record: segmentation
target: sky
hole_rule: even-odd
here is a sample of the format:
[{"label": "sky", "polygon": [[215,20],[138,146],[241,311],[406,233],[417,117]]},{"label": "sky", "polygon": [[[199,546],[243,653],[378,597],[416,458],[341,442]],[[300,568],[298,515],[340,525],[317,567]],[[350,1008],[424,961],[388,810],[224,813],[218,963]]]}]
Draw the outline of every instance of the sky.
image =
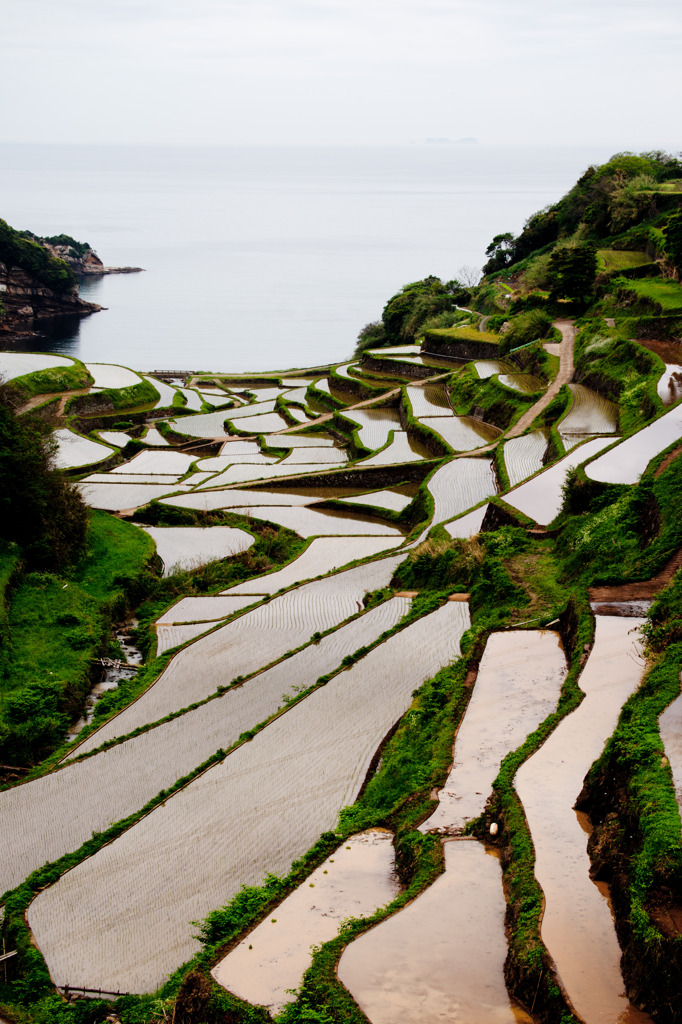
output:
[{"label": "sky", "polygon": [[0,134],[3,142],[161,144],[421,144],[428,138],[475,138],[482,143],[611,143],[619,149],[682,148],[677,106],[681,82],[682,5],[676,0],[285,0],[1,0]]}]

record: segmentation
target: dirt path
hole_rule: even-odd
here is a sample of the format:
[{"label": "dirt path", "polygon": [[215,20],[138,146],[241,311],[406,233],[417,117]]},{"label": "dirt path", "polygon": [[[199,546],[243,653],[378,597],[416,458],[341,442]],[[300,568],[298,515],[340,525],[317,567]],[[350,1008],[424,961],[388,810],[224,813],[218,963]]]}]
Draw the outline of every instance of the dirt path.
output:
[{"label": "dirt path", "polygon": [[660,572],[649,580],[633,582],[615,586],[593,587],[589,589],[589,598],[591,602],[620,602],[636,600],[649,600],[654,598],[656,594],[670,583],[674,575],[682,566],[682,549],[680,549],[666,564]]},{"label": "dirt path", "polygon": [[561,331],[562,339],[559,348],[560,367],[556,378],[550,385],[544,395],[528,410],[521,417],[507,433],[507,438],[520,436],[532,424],[534,420],[547,406],[555,396],[563,385],[568,383],[572,380],[574,372],[574,351],[575,329],[571,320],[557,320],[554,325]]},{"label": "dirt path", "polygon": [[30,400],[16,410],[17,415],[22,415],[38,407],[48,403],[55,398],[61,398],[57,410],[57,416],[63,415],[66,402],[73,397],[90,393],[90,387],[87,388],[64,392],[45,393],[33,396]]}]

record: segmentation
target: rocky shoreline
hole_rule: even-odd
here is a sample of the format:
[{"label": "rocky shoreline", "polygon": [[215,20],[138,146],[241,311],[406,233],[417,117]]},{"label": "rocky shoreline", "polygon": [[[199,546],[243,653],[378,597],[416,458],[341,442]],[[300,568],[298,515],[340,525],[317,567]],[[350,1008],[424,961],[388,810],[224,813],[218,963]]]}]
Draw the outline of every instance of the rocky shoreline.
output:
[{"label": "rocky shoreline", "polygon": [[[14,340],[38,335],[36,321],[58,316],[71,315],[86,316],[106,308],[96,303],[89,302],[80,298],[78,283],[68,292],[56,292],[20,268],[0,262],[0,302],[4,310],[4,315],[0,317],[0,343],[4,345]],[[121,267],[105,266],[94,250],[88,249],[80,256],[68,245],[54,245],[42,240],[42,245],[50,254],[66,263],[78,278],[116,274],[143,272],[144,268],[129,266]]]}]

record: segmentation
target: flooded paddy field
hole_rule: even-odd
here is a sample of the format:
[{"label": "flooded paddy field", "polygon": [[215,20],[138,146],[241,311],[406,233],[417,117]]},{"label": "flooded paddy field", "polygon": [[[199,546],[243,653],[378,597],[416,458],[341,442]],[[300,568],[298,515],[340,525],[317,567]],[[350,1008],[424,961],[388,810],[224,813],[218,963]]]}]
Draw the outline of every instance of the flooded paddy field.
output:
[{"label": "flooded paddy field", "polygon": [[161,527],[143,526],[142,528],[155,542],[158,554],[164,565],[163,573],[165,577],[180,569],[190,569],[214,560],[228,557],[248,550],[255,543],[255,538],[243,530],[221,526],[207,527]]},{"label": "flooded paddy field", "polygon": [[435,471],[428,482],[428,487],[434,501],[433,525],[452,518],[498,492],[492,463],[490,458],[460,458],[447,463]]},{"label": "flooded paddy field", "polygon": [[227,686],[237,677],[252,673],[308,641],[314,633],[333,627],[360,610],[365,592],[387,586],[400,557],[392,556],[301,586],[249,611],[179,652],[152,686],[132,704],[85,741],[79,752],[96,748],[109,739],[126,734],[213,694],[219,686]]},{"label": "flooded paddy field", "polygon": [[[27,872],[76,848],[89,838],[93,829],[102,830],[139,809],[152,797],[195,769],[220,748],[227,749],[239,739],[240,734],[273,715],[300,691],[314,685],[319,677],[337,669],[344,657],[377,640],[382,633],[396,625],[409,608],[409,599],[394,598],[225,694],[191,712],[51,774],[0,795],[0,812],[8,830],[0,857],[0,892],[16,884]],[[77,755],[93,746],[88,741],[73,752]],[[80,794],[74,806],[73,792]]]},{"label": "flooded paddy field", "polygon": [[423,387],[411,386],[406,387],[405,391],[412,407],[413,415],[418,418],[452,415],[452,410],[448,402],[444,384],[425,384]]},{"label": "flooded paddy field", "polygon": [[225,592],[231,594],[273,594],[283,588],[293,586],[305,580],[314,578],[340,568],[350,562],[373,556],[402,544],[402,538],[353,536],[343,537],[328,536],[313,539],[308,547],[293,561],[279,570],[235,585]]},{"label": "flooded paddy field", "polygon": [[546,898],[541,933],[571,1002],[586,1024],[605,1021],[634,1022],[642,1019],[624,997],[620,965],[620,950],[605,888],[590,880],[587,847],[588,829],[585,817],[573,809],[587,772],[615,728],[623,704],[640,684],[645,665],[639,651],[638,632],[642,619],[599,616],[596,621],[595,643],[579,682],[586,695],[579,707],[562,721],[540,749],[522,765],[516,775],[515,786],[524,808],[535,848],[535,874]]},{"label": "flooded paddy field", "polygon": [[361,444],[370,449],[375,450],[382,448],[387,442],[390,432],[400,428],[400,419],[396,410],[388,408],[368,408],[342,412],[344,417],[359,425],[358,436]]},{"label": "flooded paddy field", "polygon": [[83,984],[103,989],[148,992],[198,949],[191,924],[231,897],[244,884],[258,884],[267,872],[281,873],[325,831],[334,828],[340,808],[355,799],[380,740],[408,707],[413,690],[459,654],[459,639],[469,623],[467,605],[450,602],[398,633],[286,713],[229,756],[157,808],[112,843],[73,869],[33,901],[27,914],[31,928],[56,984]]},{"label": "flooded paddy field", "polygon": [[395,429],[389,437],[389,442],[386,447],[375,454],[359,462],[360,467],[387,465],[419,461],[423,459],[433,458],[432,453],[417,439],[409,436],[405,431]]},{"label": "flooded paddy field", "polygon": [[[559,513],[567,471],[585,462],[631,484],[652,455],[682,436],[682,413],[676,407],[611,451],[620,409],[572,380],[573,405],[563,422],[545,411],[544,384],[504,360],[476,360],[476,372],[530,397],[521,436],[452,412],[446,389],[463,362],[428,357],[417,345],[377,350],[373,369],[353,360],[282,380],[280,374],[225,381],[225,390],[183,373],[165,382],[111,365],[93,367],[101,389],[152,384],[159,399],[106,414],[62,416],[72,477],[90,505],[124,513],[159,500],[139,518],[149,522],[220,522],[201,513],[224,509],[246,518],[246,528],[146,526],[167,574],[242,554],[245,574],[275,567],[215,593],[235,577],[229,564],[199,573],[183,591],[182,578],[162,579],[154,558],[149,602],[139,617],[157,631],[139,676],[141,695],[33,780],[0,791],[0,890],[20,883],[35,868],[64,855],[152,801],[156,807],[116,839],[41,889],[28,909],[28,920],[55,982],[148,993],[199,948],[197,921],[270,873],[284,874],[325,833],[381,825],[395,829],[401,872],[413,848],[417,870],[436,871],[442,841],[446,870],[417,899],[345,947],[338,974],[373,1024],[530,1021],[504,989],[504,903],[499,860],[484,844],[463,837],[464,826],[483,811],[501,763],[556,707],[568,666],[556,631],[508,628],[518,618],[529,627],[564,612],[582,582],[567,575],[558,531],[501,527],[510,517],[493,497],[510,482],[502,501],[545,526]],[[588,820],[572,810],[585,776],[644,671],[631,630],[646,602],[613,598],[592,586],[592,606],[599,616],[595,646],[582,648],[584,699],[517,772],[546,904],[541,933],[569,999],[586,1024],[634,1024],[644,1019],[627,1004],[606,885],[589,881]],[[392,833],[377,830],[348,839],[214,967],[213,976],[228,990],[275,1013],[290,1000],[312,958],[310,947],[333,939],[344,919],[375,913],[397,894]],[[661,733],[680,802],[682,790],[682,697],[660,716]],[[248,520],[288,527],[305,540],[287,565],[290,538],[282,531],[267,556],[248,531]],[[488,595],[481,590],[482,570],[495,560],[528,595],[527,615],[491,571]],[[556,428],[569,455],[546,468],[542,466]],[[376,379],[381,359],[405,361],[399,375]],[[468,662],[434,680],[437,671],[457,659],[463,634]],[[354,423],[368,457],[356,460],[349,427]],[[658,386],[669,396],[675,383],[672,358]],[[517,855],[499,816],[504,859]],[[113,524],[146,544],[139,526]],[[571,327],[561,323],[563,369]],[[579,628],[589,637],[589,611],[582,605]],[[512,959],[518,938],[512,913],[509,922]],[[320,392],[338,398],[339,421]],[[462,455],[445,457],[437,436]],[[450,708],[457,721],[469,697],[453,741]],[[409,519],[394,522],[415,498]],[[209,986],[209,964],[197,967]],[[338,816],[362,792],[360,804]]]},{"label": "flooded paddy field", "polygon": [[572,383],[569,387],[573,396],[573,401],[568,413],[560,422],[557,428],[566,448],[571,448],[583,438],[599,434],[615,434],[618,430],[618,405],[584,385]]},{"label": "flooded paddy field", "polygon": [[548,442],[547,431],[542,428],[516,438],[511,439],[505,442],[503,452],[505,467],[510,484],[513,487],[542,469],[543,465],[543,460],[547,450]]},{"label": "flooded paddy field", "polygon": [[487,644],[479,668],[472,696],[455,740],[453,765],[444,786],[438,793],[439,806],[420,827],[421,831],[461,832],[465,823],[481,815],[504,756],[521,745],[527,736],[556,708],[567,669],[565,656],[557,633],[543,630],[518,631],[491,634]]},{"label": "flooded paddy field", "polygon": [[67,429],[61,429],[54,432],[57,448],[53,458],[55,467],[62,469],[71,469],[98,463],[108,458],[114,453],[112,448],[75,433]]},{"label": "flooded paddy field", "polygon": [[503,970],[507,949],[504,927],[505,906],[499,858],[477,841],[452,841],[444,843],[445,872],[412,903],[348,944],[341,957],[337,974],[373,1024],[420,1024],[449,1021],[470,1024],[530,1024],[531,1018],[512,1004],[505,986]]},{"label": "flooded paddy field", "polygon": [[469,451],[484,446],[501,434],[499,428],[467,416],[456,416],[452,415],[448,417],[443,416],[433,417],[421,417],[418,421],[441,436],[454,451]]},{"label": "flooded paddy field", "polygon": [[582,444],[554,465],[504,495],[504,501],[516,508],[541,525],[546,525],[554,519],[560,510],[562,502],[562,490],[568,471],[586,461],[612,442],[611,438],[595,438]]},{"label": "flooded paddy field", "polygon": [[294,998],[291,991],[298,988],[312,959],[311,948],[335,937],[342,921],[367,916],[393,899],[399,890],[394,868],[393,835],[385,830],[371,830],[351,837],[328,858],[289,896],[277,907],[275,920],[268,918],[247,935],[211,972],[217,982],[240,998],[255,1004],[266,1006],[271,1013],[276,1013]]},{"label": "flooded paddy field", "polygon": [[672,774],[678,806],[682,815],[682,696],[680,696],[667,707],[659,719],[661,737],[670,766]]},{"label": "flooded paddy field", "polygon": [[592,479],[604,482],[630,484],[637,482],[651,460],[670,445],[682,437],[682,405],[678,405],[655,421],[619,443],[610,451],[586,466],[585,473]]},{"label": "flooded paddy field", "polygon": [[359,514],[330,511],[318,511],[313,508],[298,506],[290,507],[277,505],[273,507],[263,506],[251,506],[231,509],[234,513],[265,520],[287,527],[304,538],[325,535],[362,535],[401,536],[401,530],[379,520]]}]

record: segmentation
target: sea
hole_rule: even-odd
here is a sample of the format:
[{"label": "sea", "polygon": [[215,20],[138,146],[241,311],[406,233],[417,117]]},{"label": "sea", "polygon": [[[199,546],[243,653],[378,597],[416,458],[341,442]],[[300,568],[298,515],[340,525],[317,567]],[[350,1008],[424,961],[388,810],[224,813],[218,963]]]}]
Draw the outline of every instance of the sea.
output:
[{"label": "sea", "polygon": [[609,159],[610,146],[505,146],[437,143],[396,146],[277,146],[176,147],[0,145],[0,216],[14,227],[43,235],[65,233],[92,245],[106,266],[142,266],[144,272],[84,279],[80,295],[106,308],[86,318],[58,318],[43,325],[42,334],[15,345],[25,350],[59,352],[88,361],[117,363],[142,370],[207,370],[243,372],[309,367],[350,358],[360,328],[380,317],[385,302],[405,284],[432,274],[447,280],[460,276],[460,267],[481,268],[492,236],[507,231],[518,233],[529,216],[560,198],[589,165]]}]

